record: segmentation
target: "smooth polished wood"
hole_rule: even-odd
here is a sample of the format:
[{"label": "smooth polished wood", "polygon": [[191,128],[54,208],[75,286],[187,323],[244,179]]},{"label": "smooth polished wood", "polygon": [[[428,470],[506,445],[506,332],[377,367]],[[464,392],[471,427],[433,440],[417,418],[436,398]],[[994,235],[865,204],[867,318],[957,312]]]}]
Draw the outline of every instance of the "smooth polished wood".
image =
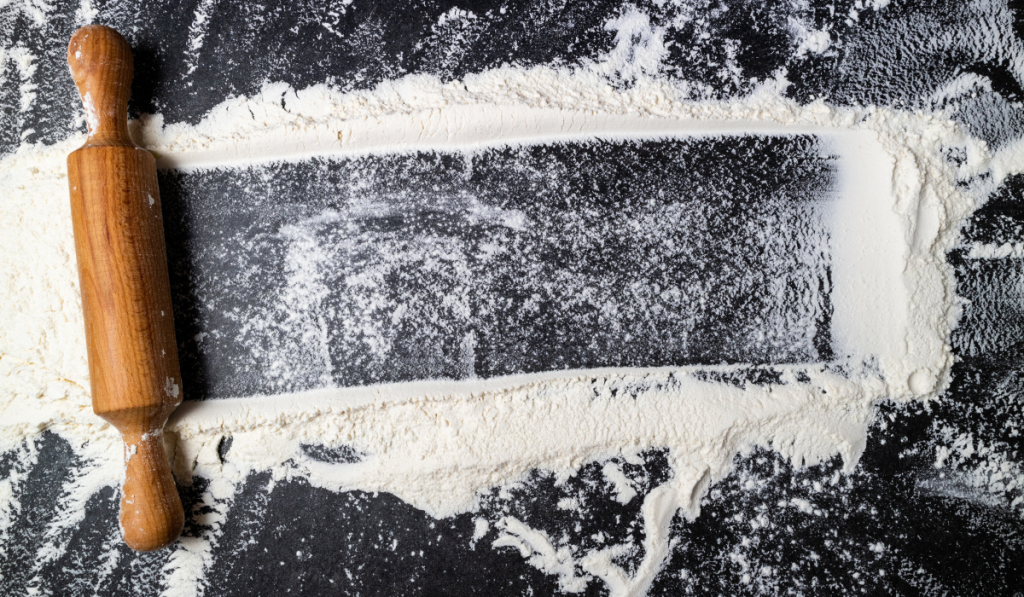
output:
[{"label": "smooth polished wood", "polygon": [[182,398],[159,195],[154,156],[133,144],[127,129],[127,105],[133,71],[132,53],[125,39],[109,27],[90,25],[77,30],[68,47],[68,63],[86,109],[91,134],[85,144],[68,156],[68,172],[76,251],[79,267],[94,411],[119,429],[126,443],[126,475],[121,503],[120,521],[125,542],[134,550],[147,551],[161,548],[178,539],[185,519],[163,444],[163,425]]}]

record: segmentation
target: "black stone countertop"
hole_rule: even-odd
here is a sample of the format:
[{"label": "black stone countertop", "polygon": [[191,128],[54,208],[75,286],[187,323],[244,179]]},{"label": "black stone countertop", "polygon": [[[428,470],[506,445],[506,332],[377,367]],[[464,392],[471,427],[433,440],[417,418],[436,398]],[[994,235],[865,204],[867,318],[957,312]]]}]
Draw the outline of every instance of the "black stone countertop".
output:
[{"label": "black stone countertop", "polygon": [[[621,325],[651,331],[632,343],[597,328],[587,313],[564,303],[571,289],[553,285],[543,317],[527,317],[513,290],[556,272],[587,273],[595,288],[651,280],[620,264],[644,267],[673,257],[598,229],[590,236],[611,239],[570,255],[561,237],[517,232],[500,221],[468,217],[467,201],[436,202],[463,192],[503,210],[541,209],[552,230],[561,230],[587,209],[627,225],[644,215],[631,190],[724,186],[737,203],[706,211],[703,228],[759,279],[784,278],[792,285],[813,284],[822,273],[764,255],[772,248],[728,224],[735,209],[763,219],[783,218],[805,231],[791,246],[813,251],[816,202],[793,198],[824,196],[834,183],[831,157],[811,137],[745,137],[722,141],[600,142],[488,150],[472,156],[432,153],[301,162],[230,170],[160,173],[166,221],[188,231],[188,242],[168,238],[186,396],[201,399],[304,389],[326,382],[316,371],[302,372],[301,345],[291,376],[243,375],[262,367],[234,333],[193,342],[205,328],[229,329],[223,305],[248,309],[251,317],[274,317],[273,307],[243,293],[223,297],[211,279],[239,274],[226,267],[232,248],[268,261],[285,249],[259,232],[330,209],[341,215],[332,225],[387,241],[395,231],[447,239],[465,253],[482,240],[507,242],[541,270],[468,268],[473,283],[438,268],[430,280],[397,268],[390,272],[396,286],[454,287],[496,316],[459,319],[428,300],[417,308],[457,324],[449,336],[413,324],[396,332],[396,351],[384,362],[346,360],[359,346],[337,350],[329,382],[344,385],[439,377],[490,376],[548,368],[778,362],[829,360],[827,292],[810,290],[812,306],[780,305],[779,320],[806,322],[800,338],[781,337],[778,326],[745,323],[738,297],[760,296],[758,284],[740,288],[725,272],[705,280],[719,301],[699,313],[695,343],[680,344],[670,321],[623,303]],[[130,111],[193,124],[226,98],[256,93],[266,82],[283,82],[298,90],[321,82],[343,91],[371,89],[382,81],[420,72],[451,80],[504,65],[572,67],[595,60],[616,44],[605,23],[628,10],[642,10],[670,44],[659,76],[690,81],[694,99],[726,99],[747,94],[760,82],[785,72],[791,99],[927,110],[947,108],[966,129],[998,150],[1024,137],[1024,12],[1014,2],[682,0],[678,2],[425,1],[255,2],[239,1],[44,3],[27,0],[0,5],[0,155],[26,142],[53,143],[73,134],[80,104],[65,65],[66,42],[86,16],[119,29],[133,46],[137,68]],[[1024,420],[1024,292],[1002,282],[1024,275],[1021,258],[975,260],[961,247],[949,253],[964,311],[953,341],[958,360],[943,400],[927,405],[881,405],[857,470],[831,485],[841,460],[798,470],[777,453],[758,450],[736,459],[736,472],[710,489],[696,521],[674,520],[672,557],[649,591],[651,595],[773,595],[777,594],[1014,595],[1024,594],[1024,510],[1020,426]],[[184,538],[217,536],[199,587],[206,595],[545,595],[558,593],[557,578],[535,569],[513,548],[490,548],[496,531],[474,539],[475,520],[511,516],[579,546],[601,531],[609,541],[642,544],[641,498],[619,505],[595,462],[564,484],[539,471],[513,492],[483,495],[479,512],[437,520],[388,494],[332,493],[297,479],[272,482],[269,473],[250,476],[228,503],[209,501],[209,478],[179,488],[187,513]],[[117,495],[112,487],[91,497],[83,523],[61,531],[62,554],[35,565],[55,539],[47,534],[80,462],[69,444],[45,431],[30,441],[38,456],[24,471],[14,453],[0,454],[0,474],[19,509],[9,528],[0,529],[0,595],[161,595],[171,550],[136,555],[117,541]],[[1024,176],[1008,178],[964,228],[964,242],[1022,242]],[[409,173],[402,207],[375,218],[348,217],[343,181],[356,175],[385,196],[395,182],[374,172]],[[602,184],[573,189],[579,205],[559,207],[536,188],[567,162]],[[670,474],[665,454],[654,449],[641,465],[620,464],[642,497]],[[810,25],[829,32],[831,46],[820,54],[798,51],[797,30]],[[555,507],[559,500],[582,491],[593,498],[581,519]],[[463,327],[478,333],[474,361],[459,361]],[[779,501],[805,500],[826,516],[776,511]],[[36,57],[34,72],[21,75],[12,52],[22,48]],[[708,251],[694,262],[714,272],[731,262]],[[695,278],[682,266],[662,272],[666,286]],[[310,447],[312,457],[339,462],[353,456]],[[271,263],[261,279],[245,282],[261,290],[278,278]],[[729,156],[737,161],[723,173],[700,170]],[[24,75],[35,85],[35,99],[23,110]],[[627,570],[642,560],[642,548],[619,560]],[[751,518],[771,510],[773,525],[751,526]],[[215,509],[227,512],[216,530],[205,523]],[[546,336],[575,339],[552,352]],[[941,449],[951,453],[943,470],[933,466]],[[338,295],[331,311],[354,308]],[[427,355],[414,349],[428,342],[439,350]],[[585,593],[607,593],[595,579]],[[223,442],[220,456],[230,461],[230,441]],[[621,72],[608,82],[629,87]],[[272,195],[275,206],[252,201]],[[682,175],[670,168],[688,159]],[[686,227],[664,233],[681,239]]]}]

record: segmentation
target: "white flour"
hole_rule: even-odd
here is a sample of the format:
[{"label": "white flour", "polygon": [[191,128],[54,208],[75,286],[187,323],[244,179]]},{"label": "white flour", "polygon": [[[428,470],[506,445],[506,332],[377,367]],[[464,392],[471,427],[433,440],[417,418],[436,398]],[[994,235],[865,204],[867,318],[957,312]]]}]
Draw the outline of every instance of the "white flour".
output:
[{"label": "white flour", "polygon": [[[669,449],[673,478],[645,497],[645,560],[632,576],[612,562],[619,545],[579,556],[513,519],[501,520],[499,545],[514,545],[541,570],[558,575],[564,590],[580,590],[591,577],[601,578],[616,595],[642,594],[669,554],[667,526],[675,512],[697,517],[703,490],[729,472],[734,455],[755,445],[773,448],[799,464],[811,464],[841,453],[849,470],[863,449],[873,402],[882,399],[925,399],[936,395],[948,381],[952,283],[943,259],[973,201],[954,182],[986,167],[985,150],[940,117],[873,110],[836,110],[820,103],[802,107],[780,98],[774,85],[741,102],[692,104],[674,101],[671,87],[644,79],[627,91],[617,91],[587,75],[574,76],[547,69],[524,71],[505,69],[447,85],[422,76],[387,84],[373,93],[339,95],[322,86],[300,91],[269,84],[259,97],[228,101],[197,126],[160,127],[159,116],[134,126],[136,134],[167,166],[188,167],[323,154],[461,146],[496,140],[522,142],[570,136],[644,136],[746,132],[813,132],[833,138],[849,164],[871,163],[882,192],[871,195],[883,209],[857,212],[857,194],[837,203],[844,226],[835,226],[835,334],[849,357],[850,374],[841,374],[819,365],[785,367],[784,384],[739,387],[695,379],[688,370],[608,371],[532,375],[486,381],[420,383],[184,404],[166,431],[180,483],[196,474],[212,480],[205,503],[225,512],[237,486],[251,471],[272,470],[277,478],[304,477],[318,487],[390,492],[438,517],[474,509],[480,491],[516,483],[534,468],[567,477],[585,463],[620,456],[631,458],[651,447]],[[25,147],[4,162],[0,275],[5,300],[0,304],[3,398],[3,450],[14,449],[26,437],[47,427],[80,446],[95,468],[81,472],[79,501],[121,477],[119,436],[90,412],[83,334],[66,194],[65,155],[82,141],[78,137],[56,147]],[[168,587],[187,593],[208,565],[219,518],[213,514],[206,539],[186,539],[172,557]],[[370,456],[357,464],[328,464],[303,456],[301,443],[353,446]],[[962,146],[970,157],[959,172],[941,156],[942,146]],[[216,449],[223,436],[233,437],[230,462],[222,463]],[[634,499],[627,481],[609,472],[621,500]],[[70,508],[60,525],[74,525],[83,510]],[[614,399],[612,390],[630,390],[635,400]],[[856,176],[858,185],[871,184],[872,176]]]},{"label": "white flour", "polygon": [[[323,489],[389,492],[438,518],[475,509],[484,490],[513,486],[539,468],[566,480],[585,464],[617,457],[633,462],[648,448],[667,448],[673,476],[644,497],[644,560],[631,574],[614,562],[631,544],[580,553],[511,516],[500,520],[498,546],[513,546],[536,568],[557,577],[563,591],[582,591],[593,578],[605,583],[612,595],[643,595],[672,551],[668,529],[674,514],[696,518],[705,490],[730,472],[735,455],[756,446],[774,449],[801,467],[839,455],[851,471],[863,450],[874,403],[935,398],[949,382],[951,328],[956,318],[953,280],[944,257],[956,242],[959,225],[985,193],[1024,164],[1005,151],[985,186],[956,186],[992,169],[989,151],[942,115],[797,103],[782,98],[785,79],[770,81],[749,97],[729,102],[686,103],[678,87],[654,78],[665,47],[642,13],[627,13],[610,25],[624,40],[639,39],[642,47],[575,73],[545,68],[504,68],[448,83],[422,75],[385,83],[371,92],[338,93],[323,85],[299,91],[269,83],[256,97],[227,100],[197,125],[163,125],[159,114],[131,125],[138,141],[157,154],[161,167],[194,168],[321,155],[475,147],[485,143],[524,143],[567,138],[809,132],[830,140],[843,161],[833,232],[835,273],[833,330],[845,370],[817,364],[783,366],[782,384],[737,386],[699,379],[693,369],[583,371],[460,382],[426,382],[185,404],[175,413],[164,434],[180,484],[198,475],[211,481],[200,505],[212,507],[203,536],[179,542],[166,568],[166,594],[202,594],[202,578],[237,486],[253,471],[271,471],[277,480],[300,477]],[[54,146],[24,146],[0,164],[0,451],[21,450],[20,470],[28,470],[35,456],[26,439],[46,428],[64,437],[87,462],[63,500],[63,515],[47,531],[55,542],[36,564],[39,568],[65,550],[60,531],[79,523],[90,495],[121,480],[122,452],[119,435],[91,412],[86,354],[68,202],[65,157],[84,140],[79,136]],[[355,464],[329,464],[304,456],[301,443],[353,447],[368,456]],[[19,506],[11,497],[21,480],[17,472],[0,484],[0,547]],[[614,464],[603,468],[621,503],[638,498],[628,479]],[[827,36],[801,29],[801,53],[827,52]],[[1017,252],[1018,248],[977,247],[975,257]],[[955,146],[968,158],[959,166],[947,160],[942,151]],[[612,88],[606,78],[613,72],[634,82],[627,89]],[[224,436],[233,438],[228,463],[217,454]],[[198,31],[190,47],[203,44]]]}]

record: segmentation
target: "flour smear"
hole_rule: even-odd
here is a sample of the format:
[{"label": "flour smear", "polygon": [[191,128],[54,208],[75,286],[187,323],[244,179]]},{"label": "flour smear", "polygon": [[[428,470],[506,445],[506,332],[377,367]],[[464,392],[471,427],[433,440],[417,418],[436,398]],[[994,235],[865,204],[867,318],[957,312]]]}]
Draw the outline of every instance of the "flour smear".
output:
[{"label": "flour smear", "polygon": [[[197,124],[168,124],[157,114],[130,123],[134,136],[158,156],[159,167],[191,170],[324,156],[351,156],[435,149],[469,151],[494,145],[701,136],[810,134],[817,136],[839,157],[838,190],[827,221],[832,254],[833,362],[768,366],[772,382],[731,383],[758,368],[735,366],[567,371],[479,380],[418,382],[184,403],[173,416],[164,435],[179,484],[204,477],[207,531],[176,543],[164,571],[166,595],[201,595],[221,528],[239,485],[252,473],[270,471],[276,480],[304,478],[313,486],[338,491],[388,492],[438,518],[477,510],[484,492],[514,488],[535,470],[568,480],[588,463],[605,463],[603,471],[621,504],[642,498],[643,543],[582,551],[509,515],[494,523],[500,534],[490,547],[513,547],[534,567],[557,578],[562,591],[573,593],[601,581],[614,596],[644,595],[675,547],[668,528],[675,517],[696,518],[706,490],[731,472],[735,456],[757,447],[774,450],[803,467],[841,455],[848,472],[857,466],[878,401],[932,400],[948,386],[953,359],[949,339],[957,317],[954,281],[945,253],[956,246],[961,223],[1005,177],[1024,170],[1024,160],[1012,146],[994,154],[941,112],[831,106],[820,100],[804,105],[784,97],[787,81],[781,73],[738,100],[693,102],[682,85],[657,77],[664,51],[658,32],[637,10],[608,25],[621,33],[621,45],[604,60],[580,70],[505,67],[449,82],[423,75],[385,82],[372,91],[341,93],[324,84],[300,90],[269,83],[257,95],[226,100]],[[64,160],[84,139],[80,134],[55,145],[24,145],[0,162],[0,431],[0,451],[20,454],[17,470],[28,470],[36,456],[26,440],[47,429],[68,440],[86,464],[66,489],[64,514],[46,530],[53,542],[37,561],[38,570],[68,548],[60,532],[81,522],[89,497],[122,481],[122,452],[117,432],[91,413],[88,373]],[[650,449],[666,449],[672,476],[642,496],[613,461],[636,462]],[[0,484],[0,540],[21,506],[12,498],[23,479],[15,473]],[[796,24],[800,55],[828,52],[828,37]],[[310,457],[302,445],[352,449],[352,462],[330,463]],[[617,558],[636,547],[644,553],[639,565],[627,570]],[[978,247],[971,256],[1015,253],[1017,246]],[[204,19],[197,18],[193,49],[202,45]],[[230,459],[218,454],[225,438],[231,438]],[[630,80],[629,86],[608,84],[614,73]],[[626,52],[630,43],[642,44],[642,51]]]}]

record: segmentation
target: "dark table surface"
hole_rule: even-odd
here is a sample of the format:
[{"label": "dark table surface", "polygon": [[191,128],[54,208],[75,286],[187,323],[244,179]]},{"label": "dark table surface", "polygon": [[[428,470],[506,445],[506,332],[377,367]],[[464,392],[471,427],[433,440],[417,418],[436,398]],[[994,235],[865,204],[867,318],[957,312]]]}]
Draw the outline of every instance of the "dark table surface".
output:
[{"label": "dark table surface", "polygon": [[[820,97],[835,105],[872,104],[914,110],[948,109],[966,129],[998,150],[1024,136],[1024,15],[1013,2],[810,0],[803,2],[744,0],[661,2],[441,1],[353,2],[346,3],[194,2],[96,2],[94,21],[119,28],[133,46],[137,68],[130,113],[163,113],[166,122],[195,122],[225,98],[255,93],[269,80],[301,88],[325,82],[340,90],[370,89],[385,80],[423,72],[448,81],[506,64],[570,66],[590,61],[615,45],[604,24],[631,6],[648,14],[671,43],[661,77],[698,82],[693,100],[738,97],[782,71],[791,83],[785,95],[804,103]],[[649,594],[784,594],[1011,595],[1024,593],[1024,511],[1020,425],[1024,419],[1024,291],[1004,281],[1021,278],[1024,262],[1018,258],[975,260],[962,247],[949,254],[965,309],[952,341],[958,360],[943,400],[927,405],[881,405],[857,470],[831,485],[841,460],[797,470],[779,454],[758,450],[736,459],[736,472],[710,489],[696,521],[675,520],[671,531],[678,541]],[[202,329],[232,325],[216,319],[227,304],[249,309],[248,317],[274,317],[273,306],[222,292],[224,275],[258,290],[278,276],[272,267],[257,281],[231,270],[232,255],[274,256],[285,250],[258,232],[329,209],[341,215],[331,224],[384,243],[395,232],[440,232],[459,246],[500,239],[551,271],[591,271],[594,288],[635,282],[615,259],[641,265],[667,258],[627,243],[591,248],[599,257],[579,262],[557,250],[564,239],[468,217],[465,203],[436,204],[430,192],[454,185],[503,210],[549,204],[542,220],[561,230],[576,212],[546,201],[509,172],[549,172],[570,159],[607,184],[577,195],[584,205],[627,223],[638,216],[614,183],[628,177],[633,189],[733,184],[744,211],[813,221],[815,206],[787,198],[789,185],[828,192],[835,168],[813,138],[748,137],[725,141],[606,142],[478,152],[471,161],[435,153],[300,162],[227,171],[161,172],[166,221],[188,230],[188,241],[168,239],[187,397],[201,399],[305,389],[325,382],[314,372],[304,376],[301,353],[287,378],[239,373],[263,369],[259,358],[227,340],[191,341]],[[388,494],[333,493],[294,479],[270,483],[269,473],[250,476],[228,503],[210,501],[206,478],[179,489],[187,511],[185,537],[216,537],[204,581],[205,595],[270,595],[557,594],[557,579],[530,566],[514,548],[490,549],[494,535],[474,540],[475,520],[511,516],[579,545],[601,530],[612,542],[641,537],[639,498],[621,506],[602,479],[601,463],[592,463],[564,485],[537,471],[516,491],[483,495],[479,512],[437,520]],[[712,303],[698,318],[699,343],[674,345],[670,334],[618,347],[612,338],[552,354],[544,336],[600,338],[585,314],[559,304],[572,289],[555,289],[544,319],[523,316],[522,303],[508,302],[502,317],[450,321],[480,330],[475,362],[459,364],[459,332],[442,338],[426,327],[403,327],[385,362],[345,361],[359,346],[338,350],[332,382],[344,385],[440,377],[488,376],[553,368],[829,360],[826,292],[817,308],[779,314],[819,331],[782,344],[743,342],[739,333],[777,331],[773,326],[742,330],[740,315]],[[83,523],[48,537],[48,524],[62,513],[61,492],[81,464],[71,445],[46,431],[29,441],[39,458],[25,471],[13,453],[0,455],[0,478],[11,479],[20,512],[1,536],[0,595],[158,595],[171,550],[138,555],[116,541],[117,495],[112,487],[91,497]],[[79,104],[64,62],[65,44],[85,13],[79,4],[57,0],[0,5],[0,49],[26,48],[36,56],[36,99],[25,112],[14,62],[0,53],[0,153],[10,153],[24,142],[53,143],[71,136]],[[964,229],[964,242],[1022,242],[1024,178],[1013,175],[999,187]],[[351,216],[339,182],[357,172],[414,172],[420,182],[402,189],[408,200],[380,219]],[[497,273],[470,263],[472,300],[483,305],[527,284],[536,273],[510,266]],[[699,163],[739,156],[730,173],[672,177],[671,168],[630,166],[630,162],[669,164],[685,153]],[[711,210],[707,229],[738,254],[755,256],[768,249],[722,223],[730,213]],[[653,450],[642,465],[623,465],[642,496],[670,474],[664,453]],[[773,526],[752,529],[748,519],[795,498],[808,500],[830,516],[781,515]],[[829,31],[833,45],[821,54],[797,52],[794,19]],[[792,263],[779,268],[751,257],[746,268],[806,285],[821,275]],[[552,504],[583,489],[593,495],[592,505],[577,527]],[[457,277],[426,279],[396,268],[394,282],[436,289],[465,282]],[[669,324],[623,305],[622,324],[664,331]],[[722,306],[744,291],[722,276],[716,285]],[[38,570],[35,561],[56,539],[67,549]],[[788,167],[750,165],[743,155],[775,156]],[[411,348],[429,340],[442,349],[431,361]],[[457,7],[474,15],[439,26],[439,16]],[[664,273],[666,285],[693,278],[683,268]],[[204,513],[230,508],[215,529],[205,523]],[[384,194],[392,180],[369,176],[367,184]],[[937,449],[951,452],[944,469],[935,468]],[[793,241],[801,248],[816,243],[814,232]],[[340,294],[331,300],[339,313],[351,307]],[[639,551],[621,560],[627,569],[643,559]],[[416,308],[435,315],[440,306],[427,300]],[[605,587],[595,580],[585,592],[603,595]],[[292,340],[278,338],[282,352],[294,351]],[[272,206],[258,204],[258,196],[281,198]],[[756,575],[766,566],[778,571],[769,578]],[[201,47],[188,44],[205,27]],[[507,341],[532,347],[520,355]],[[952,95],[938,91],[967,80]],[[701,266],[722,268],[712,255]],[[721,68],[731,61],[743,76]]]}]

